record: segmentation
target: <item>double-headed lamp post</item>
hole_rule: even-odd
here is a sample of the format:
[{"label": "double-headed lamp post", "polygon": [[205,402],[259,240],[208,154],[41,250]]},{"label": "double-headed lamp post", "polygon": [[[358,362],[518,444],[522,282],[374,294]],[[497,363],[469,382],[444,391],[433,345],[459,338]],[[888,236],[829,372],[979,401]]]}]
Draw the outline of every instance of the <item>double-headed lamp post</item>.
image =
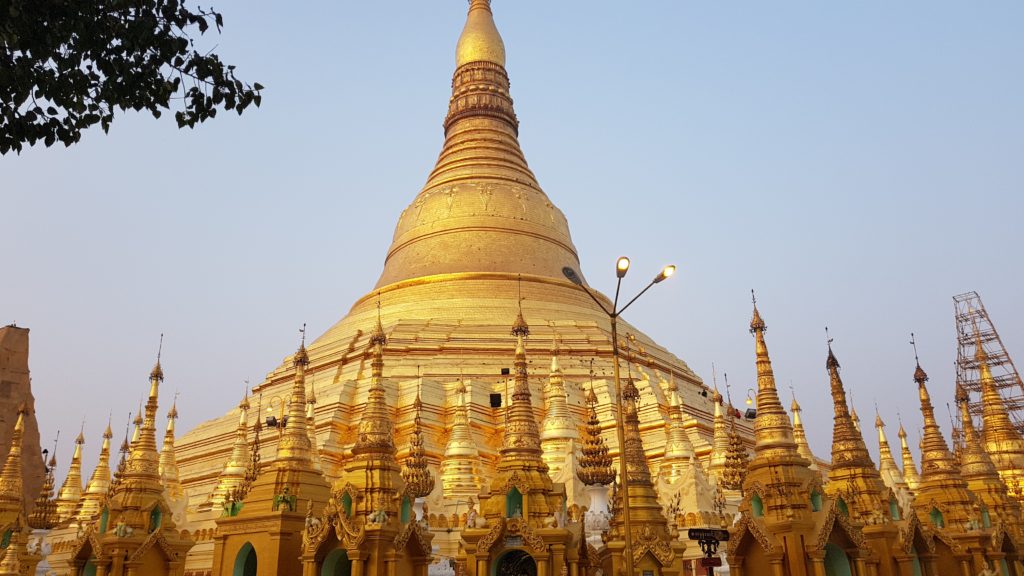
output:
[{"label": "double-headed lamp post", "polygon": [[634,568],[632,554],[632,539],[628,489],[628,480],[624,441],[624,418],[622,404],[622,389],[620,379],[619,352],[617,329],[617,318],[639,298],[653,286],[673,276],[677,270],[674,265],[665,266],[653,280],[620,309],[618,305],[621,282],[630,268],[630,260],[623,255],[616,261],[616,271],[617,283],[612,307],[610,311],[583,282],[577,272],[570,267],[564,267],[562,271],[566,278],[581,288],[608,316],[610,321],[613,363],[613,373],[616,397],[616,413],[617,417],[616,430],[619,449],[619,476],[625,539],[626,574],[634,576]]}]

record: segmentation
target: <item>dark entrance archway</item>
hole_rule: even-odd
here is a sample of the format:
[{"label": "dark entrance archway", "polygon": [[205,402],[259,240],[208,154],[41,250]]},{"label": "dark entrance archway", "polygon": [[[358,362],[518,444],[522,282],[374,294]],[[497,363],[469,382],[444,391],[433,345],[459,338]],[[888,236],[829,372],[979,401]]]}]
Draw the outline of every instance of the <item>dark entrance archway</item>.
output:
[{"label": "dark entrance archway", "polygon": [[499,557],[495,566],[494,576],[537,576],[537,567],[533,558],[527,553],[521,550],[512,550]]},{"label": "dark entrance archway", "polygon": [[232,575],[235,576],[256,576],[257,572],[257,556],[254,548],[251,543],[247,543],[241,548],[236,557]]}]

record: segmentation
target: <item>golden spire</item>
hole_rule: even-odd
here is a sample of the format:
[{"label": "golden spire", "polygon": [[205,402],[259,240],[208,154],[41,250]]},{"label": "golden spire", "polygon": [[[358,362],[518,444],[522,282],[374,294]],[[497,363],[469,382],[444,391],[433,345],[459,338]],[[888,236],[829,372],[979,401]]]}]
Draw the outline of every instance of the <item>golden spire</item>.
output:
[{"label": "golden spire", "polygon": [[988,356],[984,349],[980,336],[975,327],[976,345],[975,359],[978,363],[980,372],[982,413],[982,436],[986,449],[1001,477],[1013,493],[1019,493],[1024,487],[1024,439],[1010,420],[1005,401],[998,389],[988,362]]},{"label": "golden spire", "polygon": [[396,448],[394,444],[392,416],[387,401],[386,392],[383,382],[383,352],[387,341],[380,318],[380,304],[378,301],[378,319],[374,330],[368,342],[372,348],[371,379],[365,409],[359,422],[357,440],[351,452],[355,455],[372,453],[395,456]]},{"label": "golden spire", "polygon": [[832,454],[832,465],[826,490],[831,495],[845,499],[852,517],[865,524],[875,524],[891,521],[891,515],[887,513],[888,505],[887,489],[878,470],[871,459],[862,435],[855,426],[848,408],[845,389],[839,373],[840,365],[831,348],[831,337],[829,340],[826,367],[830,377],[830,385],[834,406],[834,420]]},{"label": "golden spire", "polygon": [[810,464],[798,453],[791,422],[782,405],[777,392],[773,370],[764,337],[766,325],[760,315],[755,299],[750,330],[755,339],[755,345],[758,385],[757,402],[757,414],[754,425],[755,439],[755,456],[750,465],[752,469],[788,463],[799,464],[806,467]]},{"label": "golden spire", "polygon": [[311,381],[309,391],[307,395],[306,421],[311,450],[310,451],[314,468],[322,471],[322,463],[316,437],[316,429],[315,412],[317,401],[315,394],[315,383]]},{"label": "golden spire", "polygon": [[920,477],[909,446],[907,440],[907,434],[903,426],[902,422],[900,422],[898,433],[901,445],[901,456],[903,467],[903,477],[908,487],[912,492],[916,491],[920,483]]},{"label": "golden spire", "polygon": [[[156,444],[156,423],[159,393],[159,386],[165,377],[160,364],[160,353],[158,352],[157,361],[150,374],[150,390],[144,409],[144,415],[141,425],[138,429],[138,437],[132,444],[123,470],[113,488],[112,500],[117,500],[124,506],[140,508],[145,502],[160,498],[164,490],[159,471],[159,456]],[[127,514],[123,517],[131,526],[132,522],[142,522],[133,516],[129,519]]]},{"label": "golden spire", "polygon": [[55,485],[54,473],[56,465],[56,454],[54,453],[44,467],[44,481],[38,496],[35,500],[32,512],[28,519],[28,523],[31,528],[47,530],[53,528],[56,522],[56,503],[53,498]]},{"label": "golden spire", "polygon": [[[974,516],[973,508],[974,499],[967,490],[967,486],[960,473],[958,464],[952,454],[935,418],[934,410],[926,384],[928,376],[920,365],[916,352],[916,344],[912,333],[911,343],[915,345],[915,356],[916,366],[913,379],[917,383],[924,424],[924,429],[921,446],[922,459],[920,482],[915,492],[914,506],[920,520],[925,523],[938,524],[959,531],[969,530]],[[939,516],[934,515],[935,502],[942,506]]]},{"label": "golden spire", "polygon": [[140,400],[136,415],[133,421],[134,430],[130,442],[130,446],[134,446],[140,438],[141,434],[141,428],[144,422],[142,414],[142,402]]},{"label": "golden spire", "polygon": [[[230,498],[238,495],[234,494],[245,482],[250,460],[249,448],[247,434],[248,413],[251,408],[247,391],[238,406],[239,416],[232,452],[220,474],[217,485],[210,495],[209,503],[212,507],[219,508]],[[257,413],[257,419],[261,416]]]},{"label": "golden spire", "polygon": [[79,507],[76,513],[77,520],[84,522],[90,521],[101,513],[102,506],[108,495],[111,484],[111,473],[109,464],[110,454],[110,442],[112,438],[112,432],[109,420],[103,435],[103,439],[99,456],[98,462],[88,482]]},{"label": "golden spire", "polygon": [[809,446],[804,427],[802,423],[802,410],[796,399],[795,394],[791,390],[792,398],[791,408],[794,438],[797,444],[798,453],[809,462],[809,468],[816,471],[819,470],[816,460]]},{"label": "golden spire", "polygon": [[473,62],[488,62],[501,66],[505,66],[505,50],[503,42],[494,22],[489,0],[471,0],[467,20],[457,45],[456,62],[457,67]]},{"label": "golden spire", "polygon": [[[684,427],[683,412],[677,387],[673,382],[668,393],[669,407],[668,406],[669,424],[667,430],[666,448],[661,470],[668,470],[668,480],[676,479],[688,468],[695,455],[694,448]],[[659,472],[660,476],[665,476],[664,472]]]},{"label": "golden spire", "polygon": [[169,498],[176,499],[184,495],[179,476],[179,472],[176,460],[175,445],[175,422],[178,417],[175,400],[167,415],[167,425],[159,460],[159,473]]},{"label": "golden spire", "polygon": [[713,397],[714,408],[712,448],[709,460],[708,471],[720,481],[724,472],[729,444],[728,424],[725,419],[723,408],[723,397],[720,393],[715,382]]},{"label": "golden spire", "polygon": [[879,468],[882,479],[888,487],[897,492],[910,489],[893,456],[885,431],[885,424],[876,410],[876,417],[875,426],[877,430],[880,456],[880,464]]},{"label": "golden spire", "polygon": [[0,509],[21,511],[23,504],[22,446],[25,427],[25,417],[28,409],[22,404],[19,408],[17,420],[13,430],[10,449],[7,456],[6,461],[0,474]]},{"label": "golden spire", "polygon": [[955,397],[960,413],[964,444],[961,456],[961,473],[970,491],[980,498],[986,506],[1008,525],[1019,525],[1021,518],[1020,504],[1009,495],[1013,492],[1008,490],[990,456],[985,449],[981,436],[975,429],[969,406],[969,395],[958,382]]},{"label": "golden spire", "polygon": [[306,412],[306,394],[305,371],[310,361],[304,344],[305,332],[305,326],[303,324],[301,344],[293,357],[294,375],[293,382],[288,404],[287,419],[277,447],[277,456],[275,463],[278,469],[313,469],[310,439],[307,427]]},{"label": "golden spire", "polygon": [[[860,419],[856,411],[855,407],[851,406],[850,409],[850,415],[852,424],[855,429],[858,433],[862,432],[860,424]],[[852,395],[850,401],[852,405]]]},{"label": "golden spire", "polygon": [[83,429],[75,440],[75,447],[67,475],[58,493],[57,500],[57,522],[63,522],[74,515],[82,495],[82,482],[81,469],[82,447],[85,441]]},{"label": "golden spire", "polygon": [[646,485],[653,486],[649,467],[643,445],[639,426],[638,403],[640,396],[639,392],[631,376],[626,378],[626,383],[623,388],[624,428],[624,442],[623,451],[626,462],[626,472],[631,493],[640,485]]},{"label": "golden spire", "polygon": [[435,480],[428,466],[421,429],[422,421],[421,417],[422,403],[418,391],[414,403],[415,413],[413,430],[410,436],[410,446],[408,455],[402,467],[401,476],[405,480],[408,492],[413,498],[424,497],[432,493],[435,486]]},{"label": "golden spire", "polygon": [[471,431],[468,410],[465,400],[467,391],[464,383],[460,380],[455,390],[456,401],[450,426],[451,432],[446,445],[441,470],[443,494],[446,500],[459,501],[474,497],[479,493],[481,482],[478,472],[479,453]]},{"label": "golden spire", "polygon": [[845,389],[839,373],[840,365],[829,344],[826,365],[830,378],[830,385],[834,408],[834,419],[832,453],[832,470],[851,468],[876,470],[861,434],[855,426],[848,407]]},{"label": "golden spire", "polygon": [[530,333],[529,328],[524,319],[521,308],[510,333],[517,338],[514,365],[514,385],[507,413],[507,421],[500,451],[503,460],[515,455],[521,458],[532,459],[541,455],[540,437],[533,411],[528,380],[524,340]]},{"label": "golden spire", "polygon": [[555,346],[552,354],[551,368],[545,393],[546,412],[542,422],[540,437],[544,460],[549,468],[549,473],[553,479],[557,477],[568,459],[568,451],[573,449],[574,442],[578,437],[578,432],[569,410],[563,376],[558,360],[559,350],[556,336]]},{"label": "golden spire", "polygon": [[587,398],[589,417],[585,429],[581,456],[577,470],[577,474],[580,480],[588,486],[601,485],[610,485],[615,479],[615,473],[612,468],[612,459],[602,437],[601,425],[596,411],[597,398],[591,385]]}]

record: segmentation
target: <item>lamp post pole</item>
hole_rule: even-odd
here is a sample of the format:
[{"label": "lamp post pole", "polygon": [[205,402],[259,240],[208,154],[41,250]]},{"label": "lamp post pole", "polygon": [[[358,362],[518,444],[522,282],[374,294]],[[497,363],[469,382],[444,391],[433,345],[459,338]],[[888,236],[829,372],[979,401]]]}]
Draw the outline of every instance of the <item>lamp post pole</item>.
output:
[{"label": "lamp post pole", "polygon": [[624,417],[620,376],[620,357],[617,327],[617,319],[623,312],[654,285],[674,275],[676,267],[672,265],[667,266],[642,290],[619,310],[618,303],[622,279],[629,269],[630,261],[625,257],[620,257],[616,263],[617,285],[611,311],[585,286],[577,273],[571,267],[563,267],[563,273],[566,278],[581,288],[608,316],[610,321],[611,341],[613,361],[613,374],[616,398],[616,431],[619,448],[619,483],[621,494],[621,508],[623,520],[626,574],[630,576],[635,576],[632,545],[632,528],[629,504],[628,487],[629,483],[625,450],[625,440]]}]

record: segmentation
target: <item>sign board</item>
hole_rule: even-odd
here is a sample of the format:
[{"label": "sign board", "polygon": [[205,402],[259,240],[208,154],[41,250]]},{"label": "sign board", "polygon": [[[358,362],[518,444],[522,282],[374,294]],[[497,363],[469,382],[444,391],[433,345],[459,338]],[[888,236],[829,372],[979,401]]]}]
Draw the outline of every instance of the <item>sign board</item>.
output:
[{"label": "sign board", "polygon": [[717,557],[709,557],[700,559],[700,563],[701,567],[706,568],[713,567],[722,567],[722,558],[715,556]]},{"label": "sign board", "polygon": [[688,530],[688,538],[691,540],[706,540],[729,541],[729,531],[722,529],[708,529],[692,528]]}]

